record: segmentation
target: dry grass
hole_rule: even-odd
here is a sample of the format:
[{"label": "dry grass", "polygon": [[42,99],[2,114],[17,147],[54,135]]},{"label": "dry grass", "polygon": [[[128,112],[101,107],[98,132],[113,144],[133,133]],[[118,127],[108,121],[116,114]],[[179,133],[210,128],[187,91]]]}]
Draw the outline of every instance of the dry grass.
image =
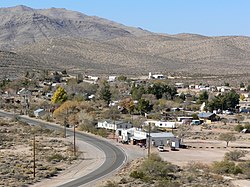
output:
[{"label": "dry grass", "polygon": [[[26,124],[17,122],[13,122],[6,120],[1,119],[0,126],[0,147],[0,186],[21,186],[31,184],[40,181],[41,179],[48,178],[52,177],[58,174],[60,171],[65,169],[75,162],[75,158],[70,150],[72,146],[70,143],[65,141],[61,136],[60,131],[59,133],[37,127],[31,127]],[[36,178],[33,177],[33,137],[32,132],[36,134]]]}]

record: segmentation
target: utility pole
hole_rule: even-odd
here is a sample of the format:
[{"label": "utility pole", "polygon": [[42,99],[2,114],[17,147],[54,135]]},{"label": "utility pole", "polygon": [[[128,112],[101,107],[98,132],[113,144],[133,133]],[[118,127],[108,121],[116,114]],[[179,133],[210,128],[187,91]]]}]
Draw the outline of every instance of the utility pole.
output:
[{"label": "utility pole", "polygon": [[68,123],[68,107],[66,110],[66,115],[64,119],[64,137],[65,139],[67,135],[66,128],[66,127]]},{"label": "utility pole", "polygon": [[66,138],[66,128],[67,122],[65,117],[64,122],[64,138]]},{"label": "utility pole", "polygon": [[74,136],[73,140],[74,152],[74,156],[76,156],[76,144],[75,131],[75,122],[74,125],[74,132],[73,130],[74,134],[73,132]]},{"label": "utility pole", "polygon": [[149,127],[148,132],[148,159],[150,157],[150,153],[151,143],[151,123],[149,123],[148,129]]},{"label": "utility pole", "polygon": [[36,171],[35,172],[36,165],[35,158],[36,160],[35,153],[35,135],[34,133],[33,142],[33,176],[35,179],[35,173]]}]

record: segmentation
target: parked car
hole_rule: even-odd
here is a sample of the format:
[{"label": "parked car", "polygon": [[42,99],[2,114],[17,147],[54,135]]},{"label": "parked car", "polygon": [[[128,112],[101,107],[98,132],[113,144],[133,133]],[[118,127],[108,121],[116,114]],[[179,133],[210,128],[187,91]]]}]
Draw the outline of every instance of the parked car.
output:
[{"label": "parked car", "polygon": [[164,152],[164,146],[158,146],[157,148],[159,152]]},{"label": "parked car", "polygon": [[193,121],[189,124],[192,125],[200,125],[201,123],[201,121],[199,120],[191,120]]}]

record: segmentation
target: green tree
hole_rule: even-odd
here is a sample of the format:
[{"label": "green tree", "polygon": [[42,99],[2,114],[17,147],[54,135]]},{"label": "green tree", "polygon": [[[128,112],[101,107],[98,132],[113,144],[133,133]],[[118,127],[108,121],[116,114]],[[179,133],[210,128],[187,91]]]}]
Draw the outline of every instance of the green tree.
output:
[{"label": "green tree", "polygon": [[209,97],[209,95],[207,91],[202,91],[204,92],[201,92],[198,98],[198,103],[200,103],[207,102]]},{"label": "green tree", "polygon": [[247,86],[247,91],[250,91],[250,85]]},{"label": "green tree", "polygon": [[151,94],[155,95],[157,99],[161,99],[164,95],[167,99],[173,99],[173,98],[177,93],[177,91],[175,87],[171,87],[171,86],[160,83],[156,83],[148,87],[147,93],[150,94]]},{"label": "green tree", "polygon": [[51,99],[51,100],[53,104],[58,103],[62,103],[67,100],[67,93],[64,88],[63,88],[59,86],[56,91],[53,95]]},{"label": "green tree", "polygon": [[142,95],[146,93],[144,88],[145,87],[141,85],[139,86],[135,86],[135,84],[133,84],[132,87],[131,91],[131,95],[134,100],[139,100],[142,96]]},{"label": "green tree", "polygon": [[110,86],[108,82],[106,81],[104,81],[100,90],[100,99],[105,101],[108,106],[111,101],[111,97],[112,95],[110,90]]},{"label": "green tree", "polygon": [[228,147],[229,142],[237,140],[236,139],[236,137],[231,133],[223,133],[219,135],[219,140],[226,141],[226,147]]},{"label": "green tree", "polygon": [[234,109],[237,104],[239,104],[239,100],[240,96],[233,90],[231,90],[231,91],[224,94],[219,94],[221,95],[215,96],[208,104],[208,108],[209,106],[210,110],[219,109],[223,110],[226,109]]},{"label": "green tree", "polygon": [[152,106],[150,105],[149,101],[144,99],[140,99],[138,103],[137,109],[140,113],[141,114],[146,113],[152,110]]}]

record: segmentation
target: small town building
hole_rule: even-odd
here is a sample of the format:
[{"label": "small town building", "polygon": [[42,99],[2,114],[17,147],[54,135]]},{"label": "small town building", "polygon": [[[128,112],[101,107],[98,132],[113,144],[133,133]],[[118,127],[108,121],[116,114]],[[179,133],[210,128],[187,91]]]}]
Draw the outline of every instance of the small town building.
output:
[{"label": "small town building", "polygon": [[133,135],[130,140],[131,140],[131,144],[134,145],[138,145],[138,144],[142,145],[146,145],[147,139],[147,132],[140,130],[135,130]]},{"label": "small town building", "polygon": [[150,71],[149,73],[149,77],[147,78],[152,79],[165,79],[165,78],[163,74],[152,74]]},{"label": "small town building", "polygon": [[147,126],[150,125],[163,128],[176,128],[176,122],[163,121],[149,120],[147,121],[145,121],[144,124],[145,125]]},{"label": "small town building", "polygon": [[122,130],[124,129],[128,129],[133,127],[134,126],[130,123],[125,122],[121,121],[108,120],[104,120],[97,123],[97,128],[104,128],[104,129],[116,131],[116,135],[121,136]]},{"label": "small town building", "polygon": [[173,140],[177,138],[171,133],[167,132],[162,132],[158,133],[150,133],[150,136],[152,145],[157,147],[161,145],[165,146],[166,145],[170,145],[170,141],[171,142],[176,140]]},{"label": "small town building", "polygon": [[217,89],[218,92],[226,92],[232,90],[232,88],[227,86],[218,86]]},{"label": "small town building", "polygon": [[134,130],[134,134],[135,135],[131,136],[131,144],[136,145],[143,145],[148,147],[149,139],[149,135],[150,137],[150,143],[152,146],[156,146],[156,147],[161,145],[166,146],[168,145],[171,146],[171,142],[175,142],[175,148],[179,148],[180,144],[180,140],[173,135],[172,133],[166,132],[158,132],[150,133],[150,134],[147,132],[139,130]]},{"label": "small town building", "polygon": [[189,116],[179,116],[181,117],[177,117],[177,121],[183,123],[187,123],[192,121],[193,119],[193,117]]},{"label": "small town building", "polygon": [[105,120],[98,122],[97,127],[99,128],[103,128],[112,130],[121,129],[127,129],[132,127],[132,124],[130,123],[125,122],[121,121],[108,120]]},{"label": "small town building", "polygon": [[211,123],[213,121],[218,121],[219,119],[219,115],[218,117],[215,113],[207,112],[201,112],[203,113],[199,113],[198,116],[200,120],[202,120],[207,123]]},{"label": "small town building", "polygon": [[175,83],[175,87],[179,89],[180,89],[184,88],[184,83]]},{"label": "small town building", "polygon": [[135,132],[136,128],[132,128],[128,129],[123,129],[121,130],[121,134],[120,138],[122,142],[124,142],[129,143],[131,140],[131,138],[134,134],[134,130]]}]

